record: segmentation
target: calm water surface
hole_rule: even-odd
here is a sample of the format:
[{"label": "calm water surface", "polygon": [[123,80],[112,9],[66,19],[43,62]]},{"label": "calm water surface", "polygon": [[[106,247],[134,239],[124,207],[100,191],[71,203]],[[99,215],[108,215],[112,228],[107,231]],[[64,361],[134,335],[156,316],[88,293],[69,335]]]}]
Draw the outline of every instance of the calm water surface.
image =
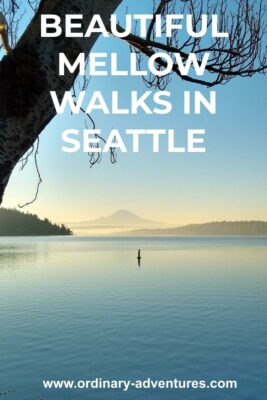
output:
[{"label": "calm water surface", "polygon": [[[0,388],[1,398],[8,400],[36,400],[41,398],[55,400],[91,399],[102,400],[166,400],[170,399],[193,400],[265,400],[267,389],[267,289],[267,238],[220,238],[212,237],[144,238],[0,238]],[[45,391],[42,387],[42,379],[80,379],[90,380],[97,377],[112,379],[226,379],[237,379],[240,385],[236,391],[224,391],[193,390],[189,391],[161,390],[140,391],[132,389],[128,392],[106,390],[100,391]],[[136,257],[138,248],[142,248],[142,265],[138,267]]]}]

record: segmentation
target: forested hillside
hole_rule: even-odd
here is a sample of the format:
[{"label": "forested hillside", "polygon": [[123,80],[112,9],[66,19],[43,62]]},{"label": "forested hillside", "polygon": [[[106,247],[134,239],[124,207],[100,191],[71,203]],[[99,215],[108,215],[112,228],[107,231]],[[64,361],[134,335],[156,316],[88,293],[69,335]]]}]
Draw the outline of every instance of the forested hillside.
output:
[{"label": "forested hillside", "polygon": [[26,213],[21,212],[15,209],[10,209],[0,208],[0,236],[26,236],[61,235],[71,235],[72,233],[70,229],[63,225],[58,225],[51,222],[46,218],[43,220],[39,219],[37,215]]},{"label": "forested hillside", "polygon": [[216,235],[220,236],[229,235],[236,235],[267,236],[267,221],[223,221],[221,222],[213,222],[201,224],[194,224],[183,226],[171,228],[163,229],[141,229],[132,231],[126,233],[133,235]]}]

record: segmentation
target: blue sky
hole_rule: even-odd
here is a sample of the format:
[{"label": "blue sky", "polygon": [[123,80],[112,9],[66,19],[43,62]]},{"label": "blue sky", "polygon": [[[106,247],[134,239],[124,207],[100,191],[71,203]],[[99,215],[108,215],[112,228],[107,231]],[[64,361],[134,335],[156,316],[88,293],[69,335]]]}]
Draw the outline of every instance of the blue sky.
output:
[{"label": "blue sky", "polygon": [[[46,216],[58,222],[87,220],[111,213],[120,208],[128,209],[144,217],[179,224],[217,220],[267,219],[267,164],[266,105],[267,101],[266,86],[266,76],[256,76],[252,78],[237,78],[225,86],[217,87],[217,114],[211,116],[206,110],[199,116],[187,116],[183,114],[182,98],[184,90],[206,90],[195,85],[189,85],[174,77],[168,89],[172,92],[173,112],[166,116],[149,116],[141,113],[137,116],[105,116],[100,112],[94,112],[93,116],[97,126],[106,136],[112,128],[119,128],[123,133],[126,128],[174,128],[178,138],[185,142],[187,128],[199,128],[206,129],[206,144],[207,152],[203,154],[172,154],[163,149],[157,154],[153,153],[149,141],[144,142],[139,153],[118,154],[118,164],[111,165],[107,154],[100,164],[90,169],[86,153],[65,154],[61,151],[62,143],[61,134],[64,129],[73,128],[82,130],[84,126],[83,116],[71,116],[69,112],[55,118],[42,134],[40,140],[39,165],[43,180],[38,199],[27,211],[37,213],[42,217]],[[17,167],[13,174],[4,197],[4,206],[12,207],[31,199],[34,194],[37,178],[32,161],[22,173]],[[107,98],[112,90],[118,90],[127,106],[130,90],[136,90],[142,94],[146,89],[141,79],[134,77],[125,78],[117,77],[93,77],[88,88],[88,94],[99,89]],[[122,63],[127,66],[129,54],[128,46],[120,40],[100,38],[94,48],[94,52],[113,51],[119,52]],[[141,5],[135,4],[135,12],[145,12]],[[125,2],[120,11],[125,10]],[[126,139],[126,143],[130,146],[130,140]]]}]

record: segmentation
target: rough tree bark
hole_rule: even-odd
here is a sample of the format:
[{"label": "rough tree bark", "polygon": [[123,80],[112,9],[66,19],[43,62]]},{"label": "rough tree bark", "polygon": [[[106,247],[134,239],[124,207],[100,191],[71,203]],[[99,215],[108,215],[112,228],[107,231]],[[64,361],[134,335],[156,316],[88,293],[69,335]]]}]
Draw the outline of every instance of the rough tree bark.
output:
[{"label": "rough tree bark", "polygon": [[72,38],[66,38],[62,35],[57,38],[40,38],[40,14],[56,14],[62,17],[66,14],[82,14],[86,26],[88,24],[93,14],[100,14],[104,22],[108,23],[110,16],[123,0],[42,0],[39,9],[15,48],[10,55],[5,56],[0,63],[0,205],[7,184],[14,167],[24,154],[33,144],[46,125],[50,122],[55,115],[55,109],[51,100],[50,90],[55,90],[60,95],[71,88],[76,77],[72,74],[66,74],[63,78],[58,76],[58,52],[65,52],[69,59],[74,61],[78,54],[82,52],[89,54],[98,36],[94,34],[90,39]]}]

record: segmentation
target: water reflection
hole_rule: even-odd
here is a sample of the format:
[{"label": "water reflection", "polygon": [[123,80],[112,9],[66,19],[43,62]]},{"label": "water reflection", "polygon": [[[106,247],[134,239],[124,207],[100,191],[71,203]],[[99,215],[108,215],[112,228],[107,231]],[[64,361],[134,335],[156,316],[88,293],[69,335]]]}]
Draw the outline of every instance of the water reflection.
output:
[{"label": "water reflection", "polygon": [[19,267],[24,264],[30,263],[31,264],[35,262],[38,258],[38,254],[36,250],[36,246],[28,245],[3,244],[2,245],[0,241],[0,269],[8,268],[12,267],[13,268]]},{"label": "water reflection", "polygon": [[[240,384],[236,393],[214,392],[185,392],[184,400],[219,400],[233,397],[237,400],[252,398],[256,400],[264,398],[266,391],[265,377],[267,353],[266,337],[267,333],[266,309],[267,301],[267,238],[230,238],[186,238],[130,238],[92,238],[42,238],[0,239],[0,324],[0,372],[2,388],[12,388],[15,382],[14,400],[46,398],[58,400],[59,392],[43,393],[41,384],[42,379],[92,379],[96,377],[139,379],[183,378],[188,379],[238,379]],[[177,392],[168,391],[160,392],[132,390],[126,393],[115,392],[78,392],[64,391],[62,399],[67,400],[91,398],[95,400],[135,400],[144,397],[148,400],[177,400]],[[145,268],[139,269],[137,256],[140,247],[140,259],[145,253]]]}]

